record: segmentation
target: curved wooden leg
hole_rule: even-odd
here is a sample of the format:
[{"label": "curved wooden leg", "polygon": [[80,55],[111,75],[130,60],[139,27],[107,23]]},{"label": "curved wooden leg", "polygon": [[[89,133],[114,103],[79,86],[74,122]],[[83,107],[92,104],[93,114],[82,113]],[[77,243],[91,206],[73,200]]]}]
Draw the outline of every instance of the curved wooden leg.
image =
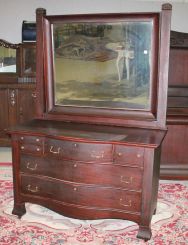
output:
[{"label": "curved wooden leg", "polygon": [[137,238],[144,239],[146,241],[150,240],[151,236],[152,236],[151,229],[152,228],[148,227],[139,226],[139,230],[137,236]]},{"label": "curved wooden leg", "polygon": [[19,205],[17,204],[15,204],[13,209],[12,214],[17,215],[19,219],[20,218],[26,213],[25,204],[25,203]]}]

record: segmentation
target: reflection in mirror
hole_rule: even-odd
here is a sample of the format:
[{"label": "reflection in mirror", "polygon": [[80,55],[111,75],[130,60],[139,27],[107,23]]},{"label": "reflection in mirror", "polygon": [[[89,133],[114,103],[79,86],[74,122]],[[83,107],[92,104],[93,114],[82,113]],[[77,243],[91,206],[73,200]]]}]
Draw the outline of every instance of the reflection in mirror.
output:
[{"label": "reflection in mirror", "polygon": [[36,49],[34,45],[32,47],[31,43],[29,47],[29,44],[28,47],[23,48],[23,74],[26,75],[35,75],[36,73]]},{"label": "reflection in mirror", "polygon": [[18,45],[15,45],[7,42],[3,40],[0,40],[0,73],[16,73],[16,48],[18,48]]},{"label": "reflection in mirror", "polygon": [[146,110],[150,108],[150,91],[151,77],[150,75],[152,31],[152,21],[132,21],[109,23],[73,23],[54,23],[52,27],[54,51],[54,96],[56,105],[62,105],[81,106],[105,108],[134,109],[142,109]]}]

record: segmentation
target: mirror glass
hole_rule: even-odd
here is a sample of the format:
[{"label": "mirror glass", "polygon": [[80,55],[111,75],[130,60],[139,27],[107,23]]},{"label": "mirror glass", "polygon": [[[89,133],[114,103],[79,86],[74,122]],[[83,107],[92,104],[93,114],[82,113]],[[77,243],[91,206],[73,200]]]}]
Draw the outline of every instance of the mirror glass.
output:
[{"label": "mirror glass", "polygon": [[95,22],[82,22],[52,23],[52,29],[54,88],[54,104],[60,106],[76,106],[104,108],[149,110],[151,106],[150,103],[151,70],[152,38],[152,31],[153,25],[151,20],[143,21],[134,20],[130,21],[97,23]]},{"label": "mirror glass", "polygon": [[35,76],[36,74],[36,49],[34,45],[28,45],[28,47],[23,47],[23,75],[28,76]]},{"label": "mirror glass", "polygon": [[9,48],[2,46],[0,46],[0,73],[16,73],[16,49]]}]

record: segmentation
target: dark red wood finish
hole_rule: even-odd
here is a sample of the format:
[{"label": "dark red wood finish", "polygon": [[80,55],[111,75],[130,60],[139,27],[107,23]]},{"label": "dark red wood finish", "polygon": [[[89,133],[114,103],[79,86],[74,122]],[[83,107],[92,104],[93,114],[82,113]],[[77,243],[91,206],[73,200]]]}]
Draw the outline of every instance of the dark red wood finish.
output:
[{"label": "dark red wood finish", "polygon": [[[167,8],[162,11],[160,16],[158,13],[152,13],[148,14],[144,13],[126,14],[112,14],[61,16],[46,16],[45,10],[38,9],[37,14],[37,23],[38,33],[37,45],[38,53],[44,57],[44,59],[38,58],[38,70],[43,71],[44,69],[44,74],[40,72],[37,79],[39,81],[37,88],[37,93],[38,97],[37,102],[38,111],[37,116],[39,118],[58,120],[83,122],[99,124],[123,125],[128,126],[133,125],[138,127],[165,128],[166,118],[167,89],[168,73],[169,48],[170,26],[171,10]],[[66,106],[54,106],[53,89],[54,76],[53,73],[53,58],[51,34],[51,23],[61,21],[76,21],[81,22],[85,21],[89,22],[93,21],[106,22],[122,21],[123,19],[148,20],[153,20],[153,31],[152,42],[154,50],[151,56],[152,57],[151,76],[151,82],[150,86],[151,90],[150,105],[150,110],[114,110],[108,109]]]},{"label": "dark red wood finish", "polygon": [[35,112],[35,84],[26,84],[20,83],[12,84],[14,83],[8,84],[7,84],[5,79],[5,83],[0,83],[0,104],[1,102],[0,111],[0,146],[10,146],[11,144],[10,138],[7,133],[7,128],[11,127],[20,123],[23,123],[30,120],[34,118]]},{"label": "dark red wood finish", "polygon": [[[13,213],[20,216],[25,213],[24,202],[31,202],[38,203],[70,217],[86,219],[109,218],[122,218],[132,220],[138,223],[140,227],[138,237],[148,240],[151,235],[150,223],[152,215],[156,209],[161,144],[166,132],[162,130],[130,128],[113,126],[104,126],[62,122],[54,121],[35,120],[24,125],[15,127],[11,131],[14,151],[13,152],[13,159],[15,200]],[[73,213],[73,209],[78,211]],[[95,214],[92,210],[96,210]]]},{"label": "dark red wood finish", "polygon": [[0,146],[10,146],[11,144],[10,138],[7,133],[7,129],[17,124],[25,122],[34,118],[35,114],[35,100],[36,96],[35,91],[36,86],[35,82],[35,78],[32,78],[32,83],[28,83],[28,76],[25,81],[25,78],[22,73],[22,46],[27,46],[27,44],[13,44],[3,40],[0,40],[0,46],[8,48],[16,49],[16,73],[0,73]]},{"label": "dark red wood finish", "polygon": [[188,179],[188,153],[187,149],[188,141],[188,68],[188,33],[183,33],[171,31],[171,46],[170,50],[169,71],[169,82],[168,97],[167,120],[168,132],[163,145],[162,152],[161,167],[161,171],[160,176],[164,179]]},{"label": "dark red wood finish", "polygon": [[0,89],[0,121],[0,145],[5,146],[9,143],[10,144],[8,137],[6,133],[6,131],[9,125],[9,118],[8,111],[9,113],[8,106],[8,91],[5,87],[4,89]]},{"label": "dark red wood finish", "polygon": [[[170,26],[171,5],[166,4],[163,8],[160,18],[160,40],[157,40],[157,32],[153,40],[156,44],[155,57],[151,60],[154,67],[159,60],[159,68],[152,69],[153,75],[151,106],[151,111],[156,117],[147,117],[148,112],[139,113],[134,115],[123,116],[117,110],[117,115],[109,110],[105,116],[100,110],[89,113],[88,111],[75,114],[74,108],[70,108],[70,111],[58,111],[51,113],[53,109],[53,98],[49,97],[53,86],[48,80],[52,73],[51,63],[52,53],[47,54],[46,50],[50,50],[49,30],[48,25],[48,20],[60,20],[62,17],[48,17],[43,9],[37,9],[37,119],[8,130],[12,137],[13,155],[14,201],[13,214],[21,217],[26,211],[24,202],[30,202],[42,205],[55,211],[70,217],[85,219],[118,218],[130,220],[139,223],[139,229],[137,237],[146,240],[151,238],[151,219],[156,210],[159,173],[161,144],[166,133],[165,123],[168,70],[168,50]],[[100,19],[121,18],[126,15],[99,15]],[[128,14],[129,18],[143,16],[158,16],[158,14]],[[64,17],[76,20],[86,18],[88,21],[88,16]],[[158,31],[157,21],[154,30]],[[97,18],[92,14],[89,18]]]}]

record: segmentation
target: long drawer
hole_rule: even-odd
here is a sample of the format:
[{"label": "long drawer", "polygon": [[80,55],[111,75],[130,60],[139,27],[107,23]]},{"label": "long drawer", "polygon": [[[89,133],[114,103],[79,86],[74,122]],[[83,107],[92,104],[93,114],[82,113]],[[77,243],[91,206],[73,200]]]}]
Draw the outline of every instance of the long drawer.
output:
[{"label": "long drawer", "polygon": [[22,154],[21,156],[20,171],[23,173],[47,176],[54,178],[75,182],[79,183],[94,184],[108,186],[120,187],[139,191],[142,187],[142,169],[140,168],[122,166],[111,164],[87,163],[59,159],[55,161],[49,158],[41,158]]},{"label": "long drawer", "polygon": [[141,193],[139,192],[129,191],[121,189],[117,189],[108,187],[97,187],[94,185],[84,185],[67,182],[60,181],[56,180],[52,180],[48,178],[43,177],[43,178],[27,175],[21,175],[21,194],[31,194],[35,196],[48,198],[66,203],[86,206],[104,208],[108,208],[125,210],[135,212],[140,212],[141,208]]},{"label": "long drawer", "polygon": [[113,157],[113,147],[111,144],[93,143],[78,142],[72,141],[63,140],[47,139],[45,145],[45,155],[50,156],[55,156],[56,158],[71,159],[79,161],[98,161],[103,162],[108,161],[112,161]]}]

